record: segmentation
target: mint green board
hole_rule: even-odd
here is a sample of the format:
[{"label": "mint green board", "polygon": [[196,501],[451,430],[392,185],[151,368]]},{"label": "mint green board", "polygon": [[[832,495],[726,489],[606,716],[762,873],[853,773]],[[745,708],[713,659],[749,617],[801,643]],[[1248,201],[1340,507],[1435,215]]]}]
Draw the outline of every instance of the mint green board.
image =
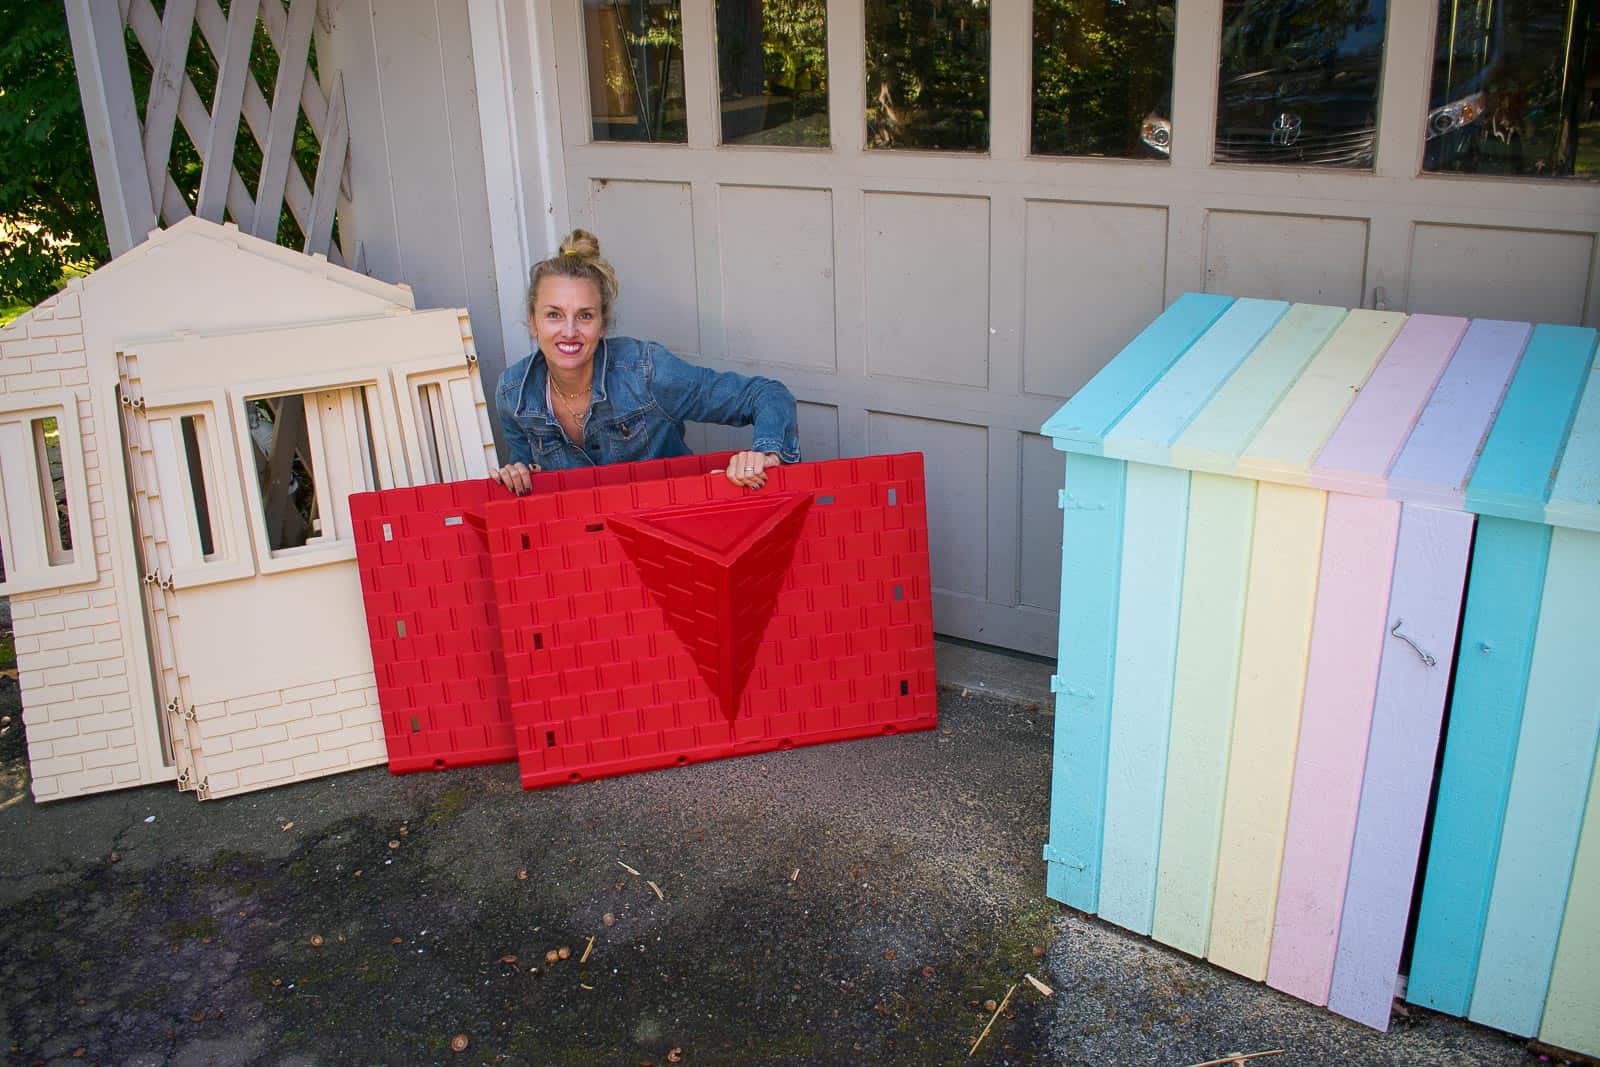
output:
[{"label": "mint green board", "polygon": [[1569,891],[1539,1038],[1543,1041],[1561,1048],[1595,1050],[1600,1048],[1600,976],[1600,763],[1591,777],[1587,806]]},{"label": "mint green board", "polygon": [[1150,934],[1153,917],[1183,569],[1190,474],[1181,470],[1134,463],[1127,470],[1116,647],[1101,868],[1099,915],[1140,934]]}]

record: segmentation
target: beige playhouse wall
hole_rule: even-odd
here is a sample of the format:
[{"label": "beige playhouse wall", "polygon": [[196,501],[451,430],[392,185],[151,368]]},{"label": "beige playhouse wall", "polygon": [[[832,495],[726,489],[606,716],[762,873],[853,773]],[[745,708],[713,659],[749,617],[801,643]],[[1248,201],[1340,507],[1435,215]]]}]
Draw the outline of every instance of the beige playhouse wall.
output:
[{"label": "beige playhouse wall", "polygon": [[120,453],[117,351],[134,342],[182,333],[250,329],[371,317],[415,306],[409,289],[381,282],[194,217],[166,230],[12,322],[0,335],[0,399],[16,407],[20,396],[70,390],[76,400],[95,565],[93,580],[62,588],[11,593],[34,795],[42,801],[173,779],[175,771],[161,744],[149,649],[138,591],[141,577],[129,514],[130,489]]},{"label": "beige playhouse wall", "polygon": [[145,763],[161,767],[153,714],[143,708],[150,731],[136,730],[131,675],[137,664],[121,621],[139,619],[139,603],[125,604],[116,582],[112,543],[120,507],[107,508],[106,468],[119,465],[116,447],[102,448],[96,431],[103,426],[115,433],[115,413],[98,420],[89,393],[88,359],[82,334],[80,284],[42,303],[0,331],[0,391],[11,404],[64,392],[76,399],[88,515],[71,512],[76,552],[92,538],[93,579],[65,588],[12,593],[11,602],[34,794],[39,800],[97,792],[150,780]]}]

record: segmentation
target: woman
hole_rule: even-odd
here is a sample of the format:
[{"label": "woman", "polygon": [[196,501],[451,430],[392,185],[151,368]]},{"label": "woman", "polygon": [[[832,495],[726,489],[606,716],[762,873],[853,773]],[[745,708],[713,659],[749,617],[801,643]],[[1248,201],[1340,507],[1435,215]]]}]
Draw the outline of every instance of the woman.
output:
[{"label": "woman", "polygon": [[657,343],[607,335],[618,286],[612,266],[600,255],[598,238],[579,228],[562,241],[559,254],[536,265],[531,273],[528,306],[535,351],[507,368],[496,389],[495,401],[511,462],[491,472],[492,478],[518,494],[529,492],[534,472],[689,454],[683,435],[685,420],[754,427],[752,449],[734,454],[725,473],[733,484],[760,489],[768,467],[800,460],[795,400],[777,380],[715,372],[685,362]]}]

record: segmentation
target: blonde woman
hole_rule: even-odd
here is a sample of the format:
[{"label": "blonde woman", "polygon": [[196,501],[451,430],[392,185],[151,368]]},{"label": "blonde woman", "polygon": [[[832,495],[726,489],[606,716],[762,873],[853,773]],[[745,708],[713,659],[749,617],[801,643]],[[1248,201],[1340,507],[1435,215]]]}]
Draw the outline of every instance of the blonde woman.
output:
[{"label": "blonde woman", "polygon": [[533,267],[527,301],[534,352],[509,366],[499,380],[494,399],[509,453],[509,462],[490,473],[496,481],[519,494],[528,492],[534,472],[689,454],[683,435],[686,420],[754,427],[751,449],[734,454],[725,471],[732,483],[757,489],[766,483],[766,468],[800,460],[795,399],[778,380],[713,371],[686,362],[658,343],[607,335],[618,287],[613,267],[601,255],[597,237],[579,228],[563,239],[558,254]]}]

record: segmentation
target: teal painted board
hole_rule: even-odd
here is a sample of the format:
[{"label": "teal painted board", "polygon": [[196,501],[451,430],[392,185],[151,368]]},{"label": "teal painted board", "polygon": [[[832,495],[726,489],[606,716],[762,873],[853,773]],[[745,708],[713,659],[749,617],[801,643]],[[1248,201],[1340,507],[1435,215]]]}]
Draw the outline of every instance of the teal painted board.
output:
[{"label": "teal painted board", "polygon": [[1565,446],[1545,511],[1545,523],[1566,526],[1592,531],[1600,531],[1600,376],[1592,362],[1587,384]]},{"label": "teal painted board", "polygon": [[1232,475],[1242,453],[1294,383],[1348,315],[1347,309],[1300,304],[1293,305],[1191,421],[1171,446],[1171,463],[1191,470]]},{"label": "teal painted board", "polygon": [[1600,735],[1600,664],[1595,655],[1600,627],[1600,534],[1557,527],[1551,535],[1544,593],[1530,669],[1520,735],[1469,1018],[1526,1037],[1536,1033],[1541,1020]]},{"label": "teal painted board", "polygon": [[1467,487],[1466,507],[1478,513],[1542,523],[1550,486],[1563,451],[1566,438],[1584,388],[1597,337],[1593,330],[1569,326],[1537,325],[1505,397]]},{"label": "teal painted board", "polygon": [[1479,520],[1469,575],[1453,696],[1406,999],[1453,1016],[1468,1014],[1510,786],[1552,531],[1547,526],[1485,516]]},{"label": "teal painted board", "polygon": [[1167,464],[1170,445],[1289,308],[1286,302],[1243,298],[1235,302],[1197,342],[1146,393],[1105,436],[1104,455],[1151,464]]},{"label": "teal painted board", "polygon": [[1183,571],[1190,475],[1185,471],[1132,463],[1127,470],[1120,588],[1101,868],[1099,914],[1107,920],[1142,934],[1150,934],[1153,917]]},{"label": "teal painted board", "polygon": [[1103,436],[1138,400],[1233,303],[1233,297],[1187,292],[1134,339],[1046,422],[1040,432],[1053,438],[1058,449],[1098,455]]},{"label": "teal painted board", "polygon": [[1158,940],[1196,956],[1206,956],[1232,734],[1254,523],[1256,482],[1197,472],[1191,476],[1179,631],[1152,935]]},{"label": "teal painted board", "polygon": [[1408,504],[1402,509],[1388,617],[1415,646],[1392,634],[1386,636],[1374,706],[1328,1007],[1341,1015],[1381,1030],[1388,1027],[1412,898],[1437,753],[1441,720],[1449,685],[1474,522],[1471,514]]},{"label": "teal painted board", "polygon": [[1126,463],[1071,453],[1067,454],[1063,511],[1062,609],[1059,633],[1058,673],[1051,684],[1057,693],[1049,841],[1044,850],[1047,867],[1047,895],[1085,912],[1097,911],[1117,619]]}]

